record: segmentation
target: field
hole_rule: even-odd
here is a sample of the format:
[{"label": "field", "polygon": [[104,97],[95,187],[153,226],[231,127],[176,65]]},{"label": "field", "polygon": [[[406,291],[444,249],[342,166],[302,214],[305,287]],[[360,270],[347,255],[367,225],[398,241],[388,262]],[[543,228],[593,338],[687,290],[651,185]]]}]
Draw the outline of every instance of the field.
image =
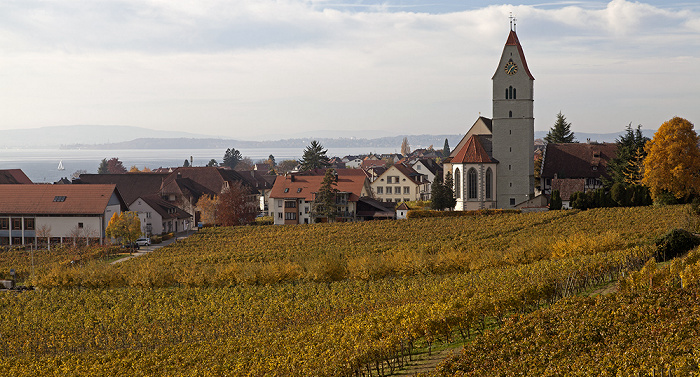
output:
[{"label": "field", "polygon": [[[524,316],[601,283],[626,276],[643,266],[653,251],[651,243],[658,236],[688,223],[685,206],[518,214],[305,226],[213,228],[153,253],[116,265],[108,265],[100,258],[88,258],[72,264],[54,255],[35,255],[35,276],[24,274],[26,282],[42,288],[36,291],[0,295],[0,370],[14,376],[73,374],[78,375],[251,375],[306,376],[387,375],[404,364],[417,347],[429,347],[438,342],[486,338],[494,325],[506,328],[515,316]],[[0,268],[28,271],[26,253],[17,251],[0,256]]]}]

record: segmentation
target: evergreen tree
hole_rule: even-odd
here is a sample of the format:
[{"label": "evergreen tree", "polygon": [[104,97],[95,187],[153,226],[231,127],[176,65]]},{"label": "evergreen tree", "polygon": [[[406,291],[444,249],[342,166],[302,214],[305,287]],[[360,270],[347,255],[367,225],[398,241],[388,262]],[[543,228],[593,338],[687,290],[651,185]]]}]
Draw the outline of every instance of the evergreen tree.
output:
[{"label": "evergreen tree", "polygon": [[268,158],[268,162],[271,167],[275,167],[277,164],[275,158],[271,153]]},{"label": "evergreen tree", "polygon": [[222,166],[228,167],[233,170],[239,162],[243,158],[240,152],[234,148],[228,148],[225,153],[223,159]]},{"label": "evergreen tree", "polygon": [[450,155],[451,151],[449,145],[448,140],[446,137],[444,144],[443,151],[443,155],[444,157],[448,157]]},{"label": "evergreen tree", "polygon": [[565,116],[560,111],[557,115],[557,119],[555,123],[546,136],[544,140],[548,143],[576,143],[574,133],[570,130],[571,124],[567,122]]},{"label": "evergreen tree", "polygon": [[551,210],[561,210],[562,208],[562,201],[559,190],[553,190],[552,193],[549,208]]},{"label": "evergreen tree", "polygon": [[454,195],[454,182],[452,174],[449,170],[446,175],[445,180],[443,187],[445,194],[445,207],[451,210],[455,207],[456,203],[456,199]]},{"label": "evergreen tree", "polygon": [[303,171],[315,169],[322,169],[327,168],[330,164],[329,159],[326,154],[328,150],[324,150],[321,144],[317,141],[313,140],[310,145],[305,148],[302,158],[299,162],[301,166],[301,170]]},{"label": "evergreen tree", "polygon": [[336,198],[338,191],[336,187],[337,183],[337,173],[332,169],[327,169],[320,187],[319,191],[315,196],[312,207],[312,216],[317,219],[323,218],[327,218],[328,222],[332,222],[336,217],[337,213]]},{"label": "evergreen tree", "polygon": [[105,158],[103,159],[102,159],[98,167],[98,174],[107,174],[109,173],[107,159]]},{"label": "evergreen tree", "polygon": [[443,184],[442,175],[436,175],[431,185],[431,209],[436,210],[442,210],[447,207],[446,202],[446,196],[445,189]]},{"label": "evergreen tree", "polygon": [[636,130],[633,130],[631,123],[627,126],[625,134],[621,135],[616,141],[618,148],[616,157],[610,160],[607,168],[610,178],[605,182],[608,187],[617,183],[638,184],[642,177],[643,161],[646,156],[644,149],[645,144],[649,141],[649,138],[644,137],[641,130],[641,125],[638,125]]},{"label": "evergreen tree", "polygon": [[189,167],[190,165],[190,163],[188,159],[185,159],[183,165],[183,167]]},{"label": "evergreen tree", "polygon": [[214,159],[211,159],[207,164],[206,166],[209,167],[214,167],[218,166],[218,162]]}]

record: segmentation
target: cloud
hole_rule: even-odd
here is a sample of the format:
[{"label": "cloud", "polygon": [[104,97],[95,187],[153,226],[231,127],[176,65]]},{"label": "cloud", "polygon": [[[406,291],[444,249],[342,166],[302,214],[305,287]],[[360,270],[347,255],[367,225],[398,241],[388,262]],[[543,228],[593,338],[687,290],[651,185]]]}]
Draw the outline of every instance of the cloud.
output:
[{"label": "cloud", "polygon": [[[536,113],[538,129],[548,129],[548,118],[562,110],[576,127],[608,127],[595,118],[603,117],[620,129],[635,115],[656,123],[669,107],[681,111],[700,100],[690,89],[670,90],[668,85],[682,85],[690,80],[686,70],[700,60],[700,15],[691,8],[665,7],[623,0],[602,3],[564,2],[530,5],[492,5],[458,11],[430,12],[407,1],[404,8],[390,2],[358,2],[273,0],[201,0],[109,0],[97,2],[38,1],[0,2],[0,48],[3,52],[0,75],[7,88],[0,98],[7,105],[3,127],[87,123],[124,124],[184,130],[195,127],[205,132],[236,136],[274,135],[288,130],[373,128],[394,130],[398,133],[462,132],[478,113],[491,115],[491,77],[506,38],[510,11],[518,18],[517,29],[536,82]],[[665,97],[656,99],[664,108],[652,104],[660,92]],[[645,105],[637,110],[632,98]]]}]

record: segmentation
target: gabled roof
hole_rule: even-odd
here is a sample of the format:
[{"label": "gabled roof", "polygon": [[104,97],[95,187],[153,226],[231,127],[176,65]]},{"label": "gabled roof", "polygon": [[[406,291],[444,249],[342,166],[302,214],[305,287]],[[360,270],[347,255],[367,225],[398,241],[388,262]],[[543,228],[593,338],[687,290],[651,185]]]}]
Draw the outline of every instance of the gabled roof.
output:
[{"label": "gabled roof", "polygon": [[559,190],[561,199],[565,201],[569,201],[571,196],[575,192],[584,192],[585,186],[585,179],[581,178],[577,179],[552,179],[552,191]]},{"label": "gabled roof", "polygon": [[395,216],[395,212],[393,208],[393,204],[391,203],[380,202],[375,199],[367,197],[363,197],[358,200],[356,213],[359,216],[367,218],[384,219],[392,218]]},{"label": "gabled roof", "polygon": [[[516,32],[513,30],[511,30],[505,45],[508,46],[515,46],[519,54],[521,62],[522,62],[523,68],[526,73],[531,80],[535,80],[535,79],[529,70],[525,57],[522,47],[518,39]],[[497,72],[502,67],[498,67]]]},{"label": "gabled roof", "polygon": [[[314,193],[319,192],[325,173],[325,170],[323,175],[309,175],[293,174],[285,176],[279,176],[276,180],[270,194],[270,198],[302,199],[306,201],[313,201]],[[362,193],[367,178],[362,170],[356,169],[337,169],[338,177],[335,187],[341,192],[345,192],[350,193],[348,200],[353,201],[357,201]]]},{"label": "gabled roof", "polygon": [[190,214],[176,206],[162,199],[156,195],[151,195],[138,198],[142,200],[158,213],[163,219],[184,219],[192,217]]},{"label": "gabled roof", "polygon": [[602,176],[607,176],[607,163],[616,156],[617,150],[617,145],[613,143],[549,143],[546,147],[544,154],[541,176],[545,178],[554,178],[555,174],[560,178],[599,178]]},{"label": "gabled roof", "polygon": [[178,193],[186,197],[191,198],[193,203],[197,203],[200,197],[204,195],[213,196],[220,194],[213,191],[189,178],[177,178],[169,181],[161,188],[160,192],[164,194]]},{"label": "gabled roof", "polygon": [[438,175],[443,170],[441,165],[437,163],[434,159],[427,158],[423,158],[418,160],[418,162],[422,163],[422,165],[426,167],[433,175]]},{"label": "gabled roof", "polygon": [[412,167],[408,166],[403,163],[397,163],[392,166],[400,172],[414,183],[414,184],[419,185],[422,183],[421,177],[425,175],[418,172],[414,169]]},{"label": "gabled roof", "polygon": [[492,135],[492,119],[481,116],[480,115],[450,154],[442,163],[450,163],[452,159],[457,153],[460,148],[465,145],[468,140],[471,136],[477,135],[481,135],[488,136]]},{"label": "gabled roof", "polygon": [[81,174],[79,179],[74,181],[75,184],[114,184],[117,188],[124,199],[126,203],[131,203],[140,196],[150,195],[158,193],[164,180],[169,173],[137,172],[139,173],[109,174]]},{"label": "gabled roof", "polygon": [[0,184],[34,184],[26,175],[21,169],[4,169],[0,171]]},{"label": "gabled roof", "polygon": [[0,213],[5,214],[50,215],[102,215],[114,195],[118,201],[122,210],[128,210],[126,205],[115,185],[92,184],[90,185],[0,185]]},{"label": "gabled roof", "polygon": [[258,191],[245,179],[237,172],[233,170],[217,167],[179,167],[172,172],[164,181],[164,186],[170,184],[173,180],[181,178],[188,178],[194,181],[212,191],[220,194],[225,187],[225,182],[240,182],[251,190],[252,195]]},{"label": "gabled roof", "polygon": [[464,146],[457,151],[456,155],[449,161],[454,164],[457,163],[461,164],[470,163],[493,163],[497,162],[490,157],[482,145],[478,136],[474,135],[469,138]]}]

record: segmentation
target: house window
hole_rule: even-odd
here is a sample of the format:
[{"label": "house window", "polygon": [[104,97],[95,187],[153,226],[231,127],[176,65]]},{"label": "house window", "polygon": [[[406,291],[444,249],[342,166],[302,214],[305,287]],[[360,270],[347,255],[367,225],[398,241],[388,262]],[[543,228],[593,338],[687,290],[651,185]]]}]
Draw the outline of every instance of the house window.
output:
[{"label": "house window", "polygon": [[388,186],[386,188],[386,194],[392,194],[392,187]]},{"label": "house window", "polygon": [[81,222],[78,223],[78,228],[82,229],[84,226],[85,225]]},{"label": "house window", "polygon": [[492,172],[491,168],[488,168],[485,174],[485,193],[486,199],[491,199],[492,195]]},{"label": "house window", "polygon": [[408,202],[411,200],[407,198],[404,198],[403,200],[404,202]]},{"label": "house window", "polygon": [[12,230],[21,230],[21,218],[13,218],[12,221]]},{"label": "house window", "polygon": [[7,218],[0,218],[0,230],[8,230],[9,228],[9,219]]},{"label": "house window", "polygon": [[279,212],[278,214],[278,218],[281,219],[283,218],[283,216],[282,212]]},{"label": "house window", "polygon": [[404,186],[403,189],[403,193],[406,194],[410,194],[410,187],[408,186]]},{"label": "house window", "polygon": [[454,179],[454,190],[455,198],[461,198],[461,176],[459,168],[457,168],[456,170],[455,168]]},{"label": "house window", "polygon": [[283,201],[281,200],[277,200],[277,205],[280,209],[283,205]]},{"label": "house window", "polygon": [[307,215],[309,212],[309,206],[306,206],[305,209],[304,213],[305,212]]},{"label": "house window", "polygon": [[285,213],[285,220],[296,220],[297,216],[295,212],[287,212],[289,213]]},{"label": "house window", "polygon": [[397,195],[401,194],[401,186],[396,186],[394,189],[394,193]]},{"label": "house window", "polygon": [[515,198],[510,198],[510,206],[515,206]]},{"label": "house window", "polygon": [[417,165],[414,165],[416,169],[417,170],[421,170],[421,165],[419,164],[415,164]]},{"label": "house window", "polygon": [[384,190],[383,191],[383,187],[379,186],[377,188],[377,193],[379,194],[383,194]]},{"label": "house window", "polygon": [[467,176],[468,184],[468,199],[476,199],[477,197],[477,173],[475,169],[471,168],[468,172],[468,178]]},{"label": "house window", "polygon": [[33,218],[25,218],[24,221],[25,230],[35,230],[35,219]]},{"label": "house window", "polygon": [[285,201],[285,208],[296,208],[296,202],[294,201]]}]

